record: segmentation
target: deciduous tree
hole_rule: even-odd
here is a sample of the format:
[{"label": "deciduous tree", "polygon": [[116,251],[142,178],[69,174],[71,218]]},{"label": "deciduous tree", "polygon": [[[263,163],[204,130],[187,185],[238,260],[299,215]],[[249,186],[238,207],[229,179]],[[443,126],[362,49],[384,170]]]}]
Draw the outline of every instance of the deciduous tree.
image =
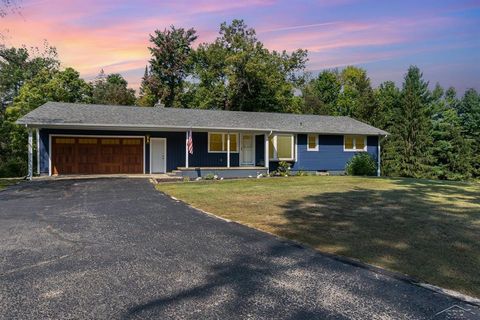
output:
[{"label": "deciduous tree", "polygon": [[133,105],[136,99],[134,90],[128,87],[128,82],[119,74],[113,74],[105,75],[102,69],[97,79],[92,83],[93,89],[92,102],[98,104],[121,105]]},{"label": "deciduous tree", "polygon": [[219,36],[213,43],[200,45],[195,55],[195,76],[198,81],[194,94],[194,100],[200,107],[230,110],[257,111],[301,112],[300,104],[301,100],[296,98],[294,92],[303,79],[303,71],[307,57],[306,50],[297,50],[291,53],[270,51],[257,39],[255,30],[247,26],[243,20],[233,20],[231,24],[222,23]]},{"label": "deciduous tree", "polygon": [[91,94],[92,89],[89,84],[79,77],[79,73],[72,68],[68,68],[63,71],[42,70],[39,74],[32,79],[28,81],[21,87],[17,96],[14,100],[13,104],[6,109],[5,118],[3,125],[2,131],[7,142],[5,150],[8,161],[8,172],[0,168],[0,174],[3,170],[3,175],[19,175],[26,174],[27,144],[27,136],[25,128],[14,124],[17,119],[48,101],[92,103]]},{"label": "deciduous tree", "polygon": [[152,55],[150,62],[152,76],[158,79],[159,85],[165,90],[158,90],[163,93],[162,99],[164,99],[165,107],[181,107],[179,101],[179,97],[183,92],[184,81],[189,74],[192,67],[191,60],[192,44],[197,38],[196,32],[193,28],[186,30],[182,28],[175,28],[173,25],[170,29],[161,31],[157,30],[150,37],[150,41],[152,45],[149,49]]}]

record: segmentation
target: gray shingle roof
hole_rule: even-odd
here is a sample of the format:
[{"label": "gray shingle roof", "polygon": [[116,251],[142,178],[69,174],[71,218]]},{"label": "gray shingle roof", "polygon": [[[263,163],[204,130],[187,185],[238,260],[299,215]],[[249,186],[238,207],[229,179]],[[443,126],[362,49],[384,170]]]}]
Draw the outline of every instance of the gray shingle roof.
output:
[{"label": "gray shingle roof", "polygon": [[16,123],[36,127],[86,127],[90,128],[149,129],[200,129],[269,131],[282,132],[309,133],[344,134],[387,135],[384,131],[348,117],[287,114],[281,113],[247,112],[212,110],[147,107],[98,105],[48,102],[19,119]]}]

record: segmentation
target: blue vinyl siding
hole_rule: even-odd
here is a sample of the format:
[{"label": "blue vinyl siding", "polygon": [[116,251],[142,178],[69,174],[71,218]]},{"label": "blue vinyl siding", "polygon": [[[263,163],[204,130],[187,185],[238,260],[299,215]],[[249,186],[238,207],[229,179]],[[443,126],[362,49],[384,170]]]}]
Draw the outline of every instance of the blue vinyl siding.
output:
[{"label": "blue vinyl siding", "polygon": [[[189,155],[189,166],[193,167],[197,166],[198,167],[227,167],[227,152],[217,153],[208,153],[208,132],[193,132],[193,155]],[[239,153],[230,153],[230,166],[239,166]],[[237,143],[240,144],[239,140]]]},{"label": "blue vinyl siding", "polygon": [[[297,161],[293,164],[292,169],[296,170],[317,171],[323,170],[330,171],[340,171],[344,170],[346,164],[357,152],[345,152],[343,149],[343,135],[319,135],[319,146],[318,151],[307,151],[307,134],[297,134]],[[367,136],[367,151],[377,160],[377,148],[378,136]]]},{"label": "blue vinyl siding", "polygon": [[[145,136],[167,138],[167,172],[185,166],[185,132],[158,132],[124,131],[78,130],[40,129],[40,172],[47,175],[49,171],[49,134],[88,135]],[[319,135],[319,151],[307,151],[307,134],[297,134],[297,161],[292,164],[292,170],[320,171],[318,170],[335,171],[343,171],[346,164],[356,152],[343,152],[343,135]],[[226,152],[218,153],[208,153],[208,132],[193,132],[194,155],[189,155],[189,167],[226,167],[227,157]],[[264,135],[255,135],[255,162],[257,166],[263,165],[264,157]],[[378,136],[368,136],[367,141],[367,150],[376,160]],[[145,145],[145,172],[149,174],[150,162],[150,151],[149,144]],[[231,153],[231,167],[239,166],[239,153]],[[278,163],[270,161],[270,170],[275,170]]]},{"label": "blue vinyl siding", "polygon": [[[48,174],[49,170],[49,134],[85,135],[120,136],[140,136],[144,137],[148,134],[152,138],[167,138],[167,171],[171,171],[185,166],[185,132],[152,132],[130,131],[71,130],[49,129],[40,129],[40,136],[41,143],[40,150],[40,170],[42,174]],[[194,150],[193,155],[189,155],[189,166],[203,166],[222,167],[227,165],[227,153],[208,153],[208,133],[204,132],[193,132],[193,138]],[[148,143],[145,149],[145,172],[149,174],[150,164],[150,149]],[[239,166],[239,153],[231,153],[231,166]]]}]

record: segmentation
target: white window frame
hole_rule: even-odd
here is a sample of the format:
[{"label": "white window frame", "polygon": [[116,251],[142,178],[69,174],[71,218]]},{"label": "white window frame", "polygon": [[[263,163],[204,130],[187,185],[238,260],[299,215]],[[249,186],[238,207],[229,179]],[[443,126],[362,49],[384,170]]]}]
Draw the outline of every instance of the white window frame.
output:
[{"label": "white window frame", "polygon": [[[317,134],[307,134],[307,151],[318,151],[319,149],[319,135]],[[310,140],[310,136],[315,136],[315,146],[314,148],[310,148],[309,142]]]},{"label": "white window frame", "polygon": [[[235,135],[237,140],[237,146],[236,150],[230,150],[230,153],[239,153],[239,133],[235,133],[229,132],[231,133],[223,132],[208,132],[208,139],[207,143],[208,153],[227,153],[227,149],[226,151],[227,145],[227,134],[231,135]],[[225,151],[211,151],[210,148],[210,140],[211,134],[218,134],[222,135],[222,148],[225,148]]]},{"label": "white window frame", "polygon": [[[343,148],[345,153],[346,152],[366,152],[367,150],[367,136],[365,135],[356,135],[353,134],[349,135],[344,135]],[[364,148],[362,149],[357,149],[356,146],[356,137],[358,136],[363,136],[364,138]],[[353,149],[347,149],[345,146],[345,140],[347,136],[352,136],[353,138]]]},{"label": "white window frame", "polygon": [[[296,135],[292,134],[276,134],[272,135],[272,141],[274,149],[273,159],[269,157],[270,162],[271,161],[296,161],[296,151],[295,153],[296,147]],[[291,146],[291,150],[292,158],[278,158],[277,143],[277,137],[279,136],[287,136],[291,137],[292,142]],[[267,152],[269,152],[268,149]]]}]

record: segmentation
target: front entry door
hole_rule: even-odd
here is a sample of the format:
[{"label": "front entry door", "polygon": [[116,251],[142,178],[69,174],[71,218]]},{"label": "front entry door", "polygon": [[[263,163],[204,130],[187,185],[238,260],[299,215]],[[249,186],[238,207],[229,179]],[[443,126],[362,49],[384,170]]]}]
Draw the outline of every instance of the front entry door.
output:
[{"label": "front entry door", "polygon": [[251,134],[242,134],[241,153],[241,164],[244,165],[253,165],[254,163],[254,157],[253,159],[254,153],[254,146],[253,135]]},{"label": "front entry door", "polygon": [[150,138],[150,147],[151,155],[150,153],[151,167],[151,173],[166,173],[166,139],[162,138]]}]

